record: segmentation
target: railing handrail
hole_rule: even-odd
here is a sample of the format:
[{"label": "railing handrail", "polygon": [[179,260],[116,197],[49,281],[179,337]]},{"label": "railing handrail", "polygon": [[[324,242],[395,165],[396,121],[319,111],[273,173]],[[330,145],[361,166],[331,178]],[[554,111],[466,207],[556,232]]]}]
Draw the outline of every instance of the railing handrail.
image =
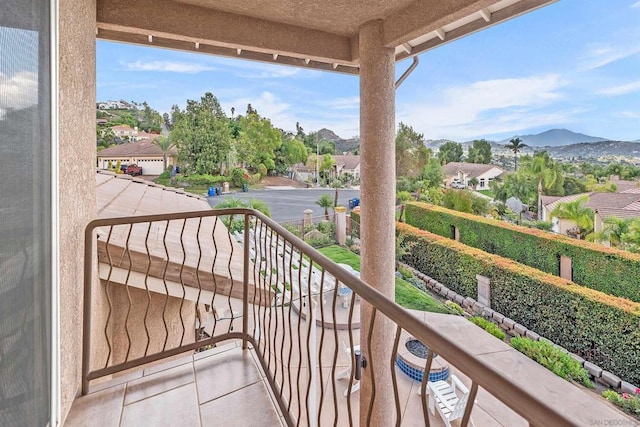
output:
[{"label": "railing handrail", "polygon": [[[358,277],[353,275],[262,213],[251,208],[228,208],[210,210],[126,217],[107,218],[93,220],[87,226],[85,234],[86,241],[85,252],[86,259],[90,259],[93,248],[92,242],[93,230],[97,227],[183,219],[236,215],[253,216],[271,228],[294,247],[306,255],[315,263],[350,288],[364,300],[372,305],[381,313],[408,332],[461,371],[473,381],[534,425],[574,425],[572,419],[558,409],[547,405],[539,396],[532,393],[524,386],[514,383],[505,373],[496,369],[471,353],[464,347],[417,318]],[[91,269],[85,269],[85,289],[92,279]],[[85,311],[90,305],[90,294],[85,293]],[[85,328],[90,328],[90,321],[85,318]],[[82,366],[88,370],[89,366]]]}]

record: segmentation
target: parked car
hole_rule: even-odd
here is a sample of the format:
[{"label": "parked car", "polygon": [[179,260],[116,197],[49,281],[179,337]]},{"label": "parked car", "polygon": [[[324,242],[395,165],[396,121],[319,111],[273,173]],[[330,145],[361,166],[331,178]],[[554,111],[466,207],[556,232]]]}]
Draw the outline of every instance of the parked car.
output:
[{"label": "parked car", "polygon": [[454,179],[451,183],[450,185],[452,188],[461,189],[465,189],[466,187],[466,186],[463,182]]},{"label": "parked car", "polygon": [[142,175],[142,167],[137,166],[137,164],[132,164],[127,167],[125,173],[132,176]]}]

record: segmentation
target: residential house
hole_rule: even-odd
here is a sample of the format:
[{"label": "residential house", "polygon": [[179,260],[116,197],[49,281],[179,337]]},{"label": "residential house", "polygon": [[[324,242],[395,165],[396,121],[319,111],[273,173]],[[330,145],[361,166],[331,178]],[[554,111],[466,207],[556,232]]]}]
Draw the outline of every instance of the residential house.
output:
[{"label": "residential house", "polygon": [[137,140],[137,137],[139,132],[137,127],[132,128],[131,126],[127,125],[118,125],[111,128],[114,134],[118,139],[128,141],[133,141]]},{"label": "residential house", "polygon": [[[98,166],[101,169],[108,169],[110,164],[114,167],[119,160],[122,165],[127,165],[136,164],[142,168],[144,175],[160,175],[164,170],[164,155],[161,149],[149,139],[145,139],[134,142],[131,142],[117,145],[97,152]],[[177,160],[177,150],[173,146],[167,154],[167,167],[175,165]]]},{"label": "residential house", "polygon": [[335,175],[341,177],[346,174],[350,175],[357,180],[361,179],[360,178],[360,155],[333,155],[332,157],[334,161]]},{"label": "residential house", "polygon": [[504,173],[504,170],[496,166],[488,164],[480,164],[461,162],[451,162],[443,166],[443,172],[445,179],[445,185],[450,186],[453,181],[459,182],[464,184],[468,187],[470,187],[470,181],[475,177],[478,181],[477,189],[487,189],[492,181]]},{"label": "residential house", "polygon": [[[265,422],[267,413],[293,426],[295,418],[333,425],[336,420],[326,393],[316,393],[316,370],[303,367],[304,361],[321,364],[320,378],[333,379],[333,401],[350,407],[349,418],[340,418],[342,424],[396,425],[396,387],[392,368],[395,331],[405,328],[472,379],[470,405],[486,391],[522,416],[515,422],[539,425],[588,424],[589,420],[621,420],[620,413],[535,364],[531,364],[460,317],[448,318],[435,329],[433,321],[409,315],[394,303],[395,255],[395,173],[383,164],[394,164],[395,110],[395,63],[546,5],[552,0],[462,0],[454,2],[349,2],[300,0],[295,8],[285,1],[178,1],[1,0],[4,13],[0,14],[0,32],[11,31],[0,39],[2,75],[29,80],[29,93],[0,117],[0,165],[2,194],[8,202],[0,205],[1,300],[0,424],[4,426],[33,425],[64,425],[72,408],[82,414],[67,425],[186,425]],[[109,246],[110,228],[145,237],[132,243],[137,251],[164,230],[153,209],[143,215],[99,220],[95,164],[96,39],[219,55],[325,71],[359,75],[361,92],[360,114],[362,197],[361,243],[363,256],[360,280],[289,236],[289,250],[295,246],[367,302],[359,317],[360,331],[340,338],[358,337],[367,368],[351,370],[362,374],[358,399],[347,399],[335,388],[333,358],[319,357],[312,344],[286,345],[269,329],[261,328],[268,313],[268,324],[274,327],[295,318],[290,306],[272,304],[270,287],[263,288],[266,305],[243,299],[243,318],[206,342],[213,352],[233,347],[233,352],[203,360],[189,353],[200,347],[200,342],[151,354],[151,344],[144,349],[143,357],[117,367],[108,350],[90,346],[94,337],[110,335],[109,328],[125,328],[114,348],[141,343],[131,339],[126,321],[135,320],[140,326],[157,313],[146,311],[113,319],[113,300],[102,298],[110,281],[97,264],[112,255],[133,274],[144,274],[142,299],[169,298],[172,280],[186,293],[181,269],[170,271],[175,280],[141,269],[141,264],[158,269],[175,262],[181,266],[200,262],[199,244],[173,258],[173,249],[153,245],[142,259],[128,251],[95,253]],[[191,222],[199,224],[217,211],[170,213],[185,226],[170,230],[172,241],[182,247],[182,231]],[[145,326],[144,342],[150,343],[157,332],[189,338],[187,330],[173,331],[173,319],[162,316],[160,331]],[[296,375],[311,386],[306,399],[279,387]],[[285,247],[286,235],[275,223],[254,213],[246,213],[248,223],[269,226]],[[188,364],[165,368],[173,379],[149,377],[161,358],[178,365],[183,354]],[[112,386],[82,398],[102,377],[117,376]],[[242,277],[234,277],[233,286],[245,288],[250,281],[246,261]],[[447,328],[469,331],[465,341],[452,341]],[[97,355],[107,360],[92,377],[92,356]],[[215,252],[227,266],[234,256],[228,249]],[[192,240],[199,242],[209,231],[196,225]],[[131,305],[141,299],[127,293],[117,304]],[[276,264],[281,259],[265,251],[264,259]],[[243,245],[243,259],[251,259],[250,245]],[[405,395],[424,400],[409,386]],[[282,364],[290,354],[299,366]],[[323,397],[325,405],[321,416],[316,402]],[[315,315],[310,302],[306,313],[312,321]],[[415,408],[426,407],[426,400],[408,405]],[[258,270],[255,277],[264,284],[266,278]],[[152,187],[132,187],[143,194]],[[491,343],[501,346],[502,352],[493,352]],[[169,192],[153,192],[162,199]],[[281,411],[274,411],[271,395]],[[204,289],[197,285],[196,300]],[[345,363],[352,364],[351,349]],[[137,215],[132,203],[129,215]],[[26,63],[36,70],[20,68]],[[102,325],[96,320],[112,318]],[[124,179],[113,182],[124,187]]]},{"label": "residential house", "polygon": [[635,218],[640,217],[640,192],[636,187],[627,189],[623,192],[609,193],[591,192],[561,197],[551,196],[541,196],[541,202],[542,208],[540,219],[552,223],[554,232],[565,234],[576,225],[574,221],[567,219],[559,219],[552,216],[551,212],[563,203],[569,203],[577,200],[582,197],[588,198],[584,205],[594,210],[594,232],[602,231],[604,224],[604,220],[609,217],[628,218]]}]

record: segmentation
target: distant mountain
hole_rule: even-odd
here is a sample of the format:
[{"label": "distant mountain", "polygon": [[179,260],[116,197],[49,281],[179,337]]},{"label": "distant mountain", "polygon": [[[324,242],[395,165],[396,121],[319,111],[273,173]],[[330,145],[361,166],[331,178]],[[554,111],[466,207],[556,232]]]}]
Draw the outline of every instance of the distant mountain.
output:
[{"label": "distant mountain", "polygon": [[324,128],[316,132],[320,140],[328,140],[334,142],[336,147],[336,153],[340,154],[344,152],[352,152],[359,148],[360,142],[359,138],[344,139],[335,134],[332,130]]},{"label": "distant mountain", "polygon": [[584,143],[606,141],[606,138],[595,137],[575,132],[565,129],[552,129],[538,134],[522,135],[517,135],[499,142],[499,144],[507,144],[513,138],[520,138],[523,143],[531,147],[553,147],[569,145],[579,143]]},{"label": "distant mountain", "polygon": [[640,141],[636,142],[624,141],[597,141],[599,142],[582,143],[553,147],[547,147],[546,149],[550,156],[554,158],[562,158],[567,159],[574,158],[578,159],[583,158],[597,158],[609,156],[623,156],[627,158],[640,158]]}]

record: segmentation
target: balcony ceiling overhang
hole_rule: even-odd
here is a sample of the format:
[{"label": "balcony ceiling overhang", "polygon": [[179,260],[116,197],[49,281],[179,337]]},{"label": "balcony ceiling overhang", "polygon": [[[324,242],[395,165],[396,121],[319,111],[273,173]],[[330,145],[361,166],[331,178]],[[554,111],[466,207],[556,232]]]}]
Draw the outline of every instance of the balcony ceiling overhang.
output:
[{"label": "balcony ceiling overhang", "polygon": [[100,39],[197,52],[258,61],[354,74],[359,74],[358,36],[360,25],[372,20],[383,20],[385,46],[395,49],[397,62],[407,58],[549,4],[558,0],[326,0],[114,0],[97,0],[97,37]]}]

